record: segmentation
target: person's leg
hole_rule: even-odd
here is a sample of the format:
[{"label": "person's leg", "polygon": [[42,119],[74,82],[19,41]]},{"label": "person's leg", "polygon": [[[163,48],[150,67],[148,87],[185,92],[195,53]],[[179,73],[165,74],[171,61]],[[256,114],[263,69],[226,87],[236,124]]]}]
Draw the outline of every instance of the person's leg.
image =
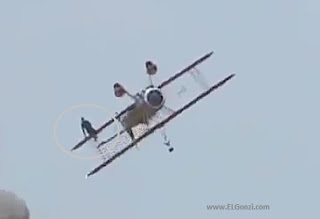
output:
[{"label": "person's leg", "polygon": [[95,129],[91,128],[88,130],[89,135],[94,138],[94,141],[97,141],[97,131]]}]

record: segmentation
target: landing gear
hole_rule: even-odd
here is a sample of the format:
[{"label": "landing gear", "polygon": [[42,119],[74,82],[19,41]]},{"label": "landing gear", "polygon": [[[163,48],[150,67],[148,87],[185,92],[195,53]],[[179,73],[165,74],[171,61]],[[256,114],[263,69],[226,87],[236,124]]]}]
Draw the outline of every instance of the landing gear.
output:
[{"label": "landing gear", "polygon": [[174,148],[172,147],[171,146],[170,140],[168,139],[164,129],[162,129],[162,135],[164,139],[165,143],[164,141],[164,145],[165,145],[170,148],[168,150],[170,153],[174,151]]},{"label": "landing gear", "polygon": [[165,135],[165,140],[164,144],[170,148],[168,150],[170,153],[173,152],[174,148],[172,146],[171,148],[170,140],[167,140],[166,137]]}]

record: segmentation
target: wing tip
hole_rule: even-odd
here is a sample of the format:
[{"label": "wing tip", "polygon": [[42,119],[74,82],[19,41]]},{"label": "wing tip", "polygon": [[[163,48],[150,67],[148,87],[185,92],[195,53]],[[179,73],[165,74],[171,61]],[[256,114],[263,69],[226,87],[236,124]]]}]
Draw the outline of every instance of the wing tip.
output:
[{"label": "wing tip", "polygon": [[214,51],[212,51],[208,53],[204,56],[208,58],[211,57],[214,53]]},{"label": "wing tip", "polygon": [[237,74],[233,73],[232,73],[225,79],[229,80],[235,76]]}]

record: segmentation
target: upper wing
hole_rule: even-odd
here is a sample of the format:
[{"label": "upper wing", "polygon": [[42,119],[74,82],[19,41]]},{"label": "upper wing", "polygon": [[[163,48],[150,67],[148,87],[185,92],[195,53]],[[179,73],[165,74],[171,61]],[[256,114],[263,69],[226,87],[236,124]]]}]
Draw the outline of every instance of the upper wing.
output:
[{"label": "upper wing", "polygon": [[[165,81],[164,81],[157,87],[161,89],[183,75],[203,62],[210,57],[213,53],[213,51],[205,55],[193,62],[193,63],[171,77]],[[89,140],[93,137],[87,136],[89,137],[86,137],[72,148],[71,151],[73,151],[79,148]],[[104,124],[98,129],[97,130],[97,134],[98,134],[104,129],[108,126],[112,124],[114,121],[114,119],[111,119]],[[123,115],[130,109],[132,108],[134,104],[132,104],[129,106],[118,114],[118,115],[115,116],[115,119],[118,119]]]},{"label": "upper wing", "polygon": [[213,53],[213,51],[209,53],[196,60],[195,62],[188,66],[184,69],[160,84],[158,87],[160,89],[164,87],[172,82],[183,75],[203,62],[210,57]]},{"label": "upper wing", "polygon": [[229,76],[212,86],[207,90],[195,98],[187,104],[173,113],[165,119],[155,125],[143,134],[134,140],[111,157],[100,165],[88,173],[86,177],[88,177],[96,173],[106,166],[112,162],[117,158],[126,152],[131,148],[158,129],[162,127],[171,120],[182,113],[184,111],[189,108],[200,100],[205,97],[218,88],[224,84],[233,77],[236,75],[234,74],[229,75]]}]

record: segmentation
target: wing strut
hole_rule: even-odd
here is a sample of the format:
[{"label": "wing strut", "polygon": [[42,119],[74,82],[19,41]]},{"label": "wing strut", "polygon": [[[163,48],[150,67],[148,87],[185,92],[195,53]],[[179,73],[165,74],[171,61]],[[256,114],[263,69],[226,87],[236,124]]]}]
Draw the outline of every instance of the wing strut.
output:
[{"label": "wing strut", "polygon": [[201,94],[195,98],[187,104],[178,110],[173,114],[172,114],[165,119],[161,122],[154,126],[138,138],[132,141],[130,144],[114,155],[108,160],[104,162],[100,165],[91,171],[86,175],[86,179],[87,178],[92,175],[95,174],[112,162],[117,158],[123,154],[135,145],[146,137],[151,134],[158,129],[162,127],[171,120],[182,113],[184,111],[189,108],[200,100],[205,97],[218,88],[224,84],[233,77],[236,75],[232,74],[227,77],[221,81],[217,83]]}]

